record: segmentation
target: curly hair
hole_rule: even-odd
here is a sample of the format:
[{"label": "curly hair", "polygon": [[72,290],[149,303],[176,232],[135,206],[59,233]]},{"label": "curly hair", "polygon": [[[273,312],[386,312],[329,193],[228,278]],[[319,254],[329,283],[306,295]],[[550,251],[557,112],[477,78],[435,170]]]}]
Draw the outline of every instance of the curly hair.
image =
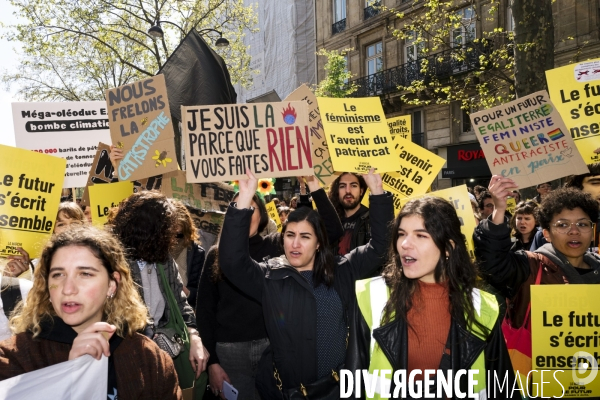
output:
[{"label": "curly hair", "polygon": [[177,222],[175,208],[168,198],[158,191],[142,191],[131,195],[122,202],[113,221],[113,232],[122,242],[129,258],[145,261],[151,263],[165,262],[169,257],[169,250],[175,243],[176,226]]},{"label": "curly hair", "polygon": [[60,234],[52,236],[44,248],[34,274],[33,286],[28,295],[26,304],[20,303],[9,322],[14,333],[31,331],[36,338],[41,332],[41,322],[57,315],[50,300],[48,284],[49,271],[53,257],[60,248],[71,246],[79,246],[87,248],[97,258],[108,271],[110,279],[114,281],[113,272],[118,272],[120,276],[115,295],[112,299],[107,299],[104,305],[102,320],[117,327],[116,333],[120,336],[132,335],[137,331],[144,329],[148,321],[148,314],[147,309],[132,279],[121,243],[112,234],[86,225],[70,229]]},{"label": "curly hair", "polygon": [[477,285],[477,268],[470,259],[464,237],[461,232],[461,224],[454,207],[450,202],[438,197],[427,196],[422,198],[409,201],[402,209],[392,224],[391,241],[388,258],[389,262],[384,269],[383,276],[391,290],[390,297],[384,308],[383,323],[389,322],[396,318],[401,318],[408,322],[407,315],[413,304],[413,298],[420,288],[416,279],[408,279],[403,275],[402,262],[398,250],[399,229],[403,218],[411,216],[419,216],[423,219],[425,228],[442,256],[448,254],[447,258],[443,256],[439,259],[434,271],[435,282],[447,282],[450,301],[450,311],[451,317],[464,327],[476,325],[484,332],[489,332],[487,328],[478,322],[475,317],[475,311],[470,294]]},{"label": "curly hair", "polygon": [[551,221],[555,215],[561,213],[564,209],[573,210],[580,207],[588,216],[592,222],[596,223],[598,216],[598,202],[589,194],[573,188],[561,188],[553,191],[546,195],[537,210],[536,217],[537,221],[543,229],[549,230]]},{"label": "curly hair", "polygon": [[[537,202],[531,201],[525,201],[519,203],[516,207],[513,215],[510,221],[510,226],[512,229],[512,235],[519,240],[523,242],[523,236],[521,232],[516,228],[516,219],[518,214],[525,215],[531,215],[536,218],[536,210],[538,206]],[[537,218],[535,222],[536,228],[538,225]],[[532,234],[533,236],[535,233],[535,227]]]},{"label": "curly hair", "polygon": [[340,217],[341,218],[345,217],[345,211],[339,199],[339,187],[341,178],[346,175],[351,175],[355,176],[358,180],[359,186],[362,193],[359,200],[359,204],[361,202],[365,194],[368,187],[363,177],[359,174],[354,173],[350,172],[344,172],[334,180],[329,189],[328,194],[329,199]]},{"label": "curly hair", "polygon": [[198,240],[199,236],[198,234],[192,218],[187,208],[184,203],[179,200],[173,199],[169,199],[175,208],[176,224],[181,228],[181,232],[183,235],[183,240],[181,244],[182,247],[187,247],[191,245],[194,241]]},{"label": "curly hair", "polygon": [[564,187],[567,188],[575,188],[583,191],[583,180],[587,177],[600,175],[600,163],[593,163],[587,165],[590,172],[585,174],[576,175],[572,175],[566,178],[566,181]]}]

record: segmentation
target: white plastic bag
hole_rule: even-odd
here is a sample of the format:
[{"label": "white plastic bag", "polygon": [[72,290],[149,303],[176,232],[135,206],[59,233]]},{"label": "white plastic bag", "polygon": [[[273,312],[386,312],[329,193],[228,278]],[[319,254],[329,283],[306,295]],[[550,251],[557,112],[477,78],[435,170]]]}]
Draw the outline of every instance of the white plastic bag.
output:
[{"label": "white plastic bag", "polygon": [[100,361],[87,354],[76,359],[17,376],[0,382],[0,400],[29,400],[34,399],[79,400],[107,400],[108,358],[103,355]]}]

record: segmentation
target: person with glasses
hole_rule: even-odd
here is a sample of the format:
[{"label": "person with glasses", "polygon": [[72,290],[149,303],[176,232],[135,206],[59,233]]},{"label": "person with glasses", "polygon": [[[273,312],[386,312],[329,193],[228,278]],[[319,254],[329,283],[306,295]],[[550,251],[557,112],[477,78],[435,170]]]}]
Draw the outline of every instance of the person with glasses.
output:
[{"label": "person with glasses", "polygon": [[530,288],[536,281],[540,268],[542,268],[540,284],[600,284],[600,255],[587,251],[593,238],[595,222],[598,217],[598,203],[591,195],[580,190],[569,188],[558,189],[547,194],[536,212],[537,220],[541,227],[547,243],[533,252],[521,250],[511,253],[510,228],[505,213],[507,206],[506,199],[517,185],[511,179],[496,175],[491,178],[488,191],[492,194],[494,205],[492,216],[477,226],[474,235],[476,254],[482,276],[497,290],[509,300],[507,316],[514,330],[524,325],[529,321],[524,321],[530,301]]}]

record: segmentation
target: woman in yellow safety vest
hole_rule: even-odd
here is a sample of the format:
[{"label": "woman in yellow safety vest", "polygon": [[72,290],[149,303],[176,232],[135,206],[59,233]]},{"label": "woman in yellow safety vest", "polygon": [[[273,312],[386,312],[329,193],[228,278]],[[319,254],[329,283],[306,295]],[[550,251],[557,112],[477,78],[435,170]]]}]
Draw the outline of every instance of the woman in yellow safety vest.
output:
[{"label": "woman in yellow safety vest", "polygon": [[[430,394],[435,398],[463,398],[471,393],[480,398],[513,398],[512,388],[514,376],[500,327],[499,307],[496,298],[491,294],[476,288],[477,269],[470,259],[461,230],[461,223],[452,204],[438,197],[426,197],[410,201],[405,205],[393,223],[388,264],[380,277],[358,281],[356,285],[357,301],[362,318],[358,318],[357,352],[349,358],[357,357],[350,365],[363,370],[360,375],[354,373],[351,390],[361,390],[360,395],[369,398],[423,398]],[[493,384],[494,373],[499,382],[508,381],[503,390]],[[516,390],[514,398],[520,398],[520,393]]]}]

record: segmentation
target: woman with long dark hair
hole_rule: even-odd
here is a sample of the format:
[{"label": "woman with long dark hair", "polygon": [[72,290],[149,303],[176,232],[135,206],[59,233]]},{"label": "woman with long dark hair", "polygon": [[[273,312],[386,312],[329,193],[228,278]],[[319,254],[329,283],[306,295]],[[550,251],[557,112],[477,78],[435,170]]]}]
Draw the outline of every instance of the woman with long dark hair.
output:
[{"label": "woman with long dark hair", "polygon": [[[213,393],[223,398],[223,380],[231,384],[239,391],[238,400],[259,398],[255,388],[255,378],[257,365],[263,352],[269,344],[260,302],[239,290],[223,273],[218,262],[219,257],[218,244],[209,249],[198,289],[197,318],[202,339],[210,354],[208,365],[210,388]],[[282,254],[281,233],[274,233],[263,237],[259,234],[267,224],[269,217],[263,200],[255,192],[251,204],[254,209],[249,227],[247,240],[250,258],[260,263],[266,257],[271,257]],[[305,178],[316,205],[324,217],[328,238],[335,241],[342,233],[341,225],[333,207],[315,177],[302,178],[302,185]],[[240,194],[238,193],[233,198],[234,203]],[[226,243],[226,251],[230,251]]]},{"label": "woman with long dark hair", "polygon": [[262,398],[306,396],[312,399],[322,398],[322,391],[339,396],[338,374],[344,363],[348,333],[348,322],[345,311],[355,305],[354,286],[356,280],[368,276],[382,265],[387,247],[387,224],[393,217],[392,196],[383,192],[381,177],[372,171],[365,177],[371,191],[371,215],[372,239],[367,245],[359,247],[343,257],[334,258],[323,221],[319,213],[304,207],[291,212],[282,231],[281,239],[284,254],[259,263],[251,258],[246,244],[253,211],[251,204],[258,180],[248,171],[248,180],[240,180],[240,193],[237,202],[228,207],[219,246],[219,264],[225,276],[244,293],[261,303],[265,323],[271,346],[263,355],[258,367],[256,384]]},{"label": "woman with long dark hair", "polygon": [[[477,288],[477,270],[470,258],[460,229],[461,225],[454,208],[448,201],[433,196],[410,201],[404,206],[392,225],[389,261],[381,276],[356,283],[356,294],[361,317],[356,339],[358,354],[352,369],[368,368],[371,375],[377,370],[405,371],[407,375],[416,370],[440,370],[446,373],[451,370],[455,374],[460,369],[478,369],[477,384],[473,389],[475,393],[485,393],[486,371],[494,371],[504,379],[506,373],[511,373],[510,362],[499,324],[500,316],[498,303],[493,295]],[[380,374],[375,378],[378,382],[373,398],[389,398],[394,389],[392,375],[383,378]],[[461,381],[461,392],[466,393],[467,379]],[[455,398],[456,389],[446,398]],[[423,375],[419,372],[416,379],[423,380]],[[437,393],[434,386],[429,392]]]}]

